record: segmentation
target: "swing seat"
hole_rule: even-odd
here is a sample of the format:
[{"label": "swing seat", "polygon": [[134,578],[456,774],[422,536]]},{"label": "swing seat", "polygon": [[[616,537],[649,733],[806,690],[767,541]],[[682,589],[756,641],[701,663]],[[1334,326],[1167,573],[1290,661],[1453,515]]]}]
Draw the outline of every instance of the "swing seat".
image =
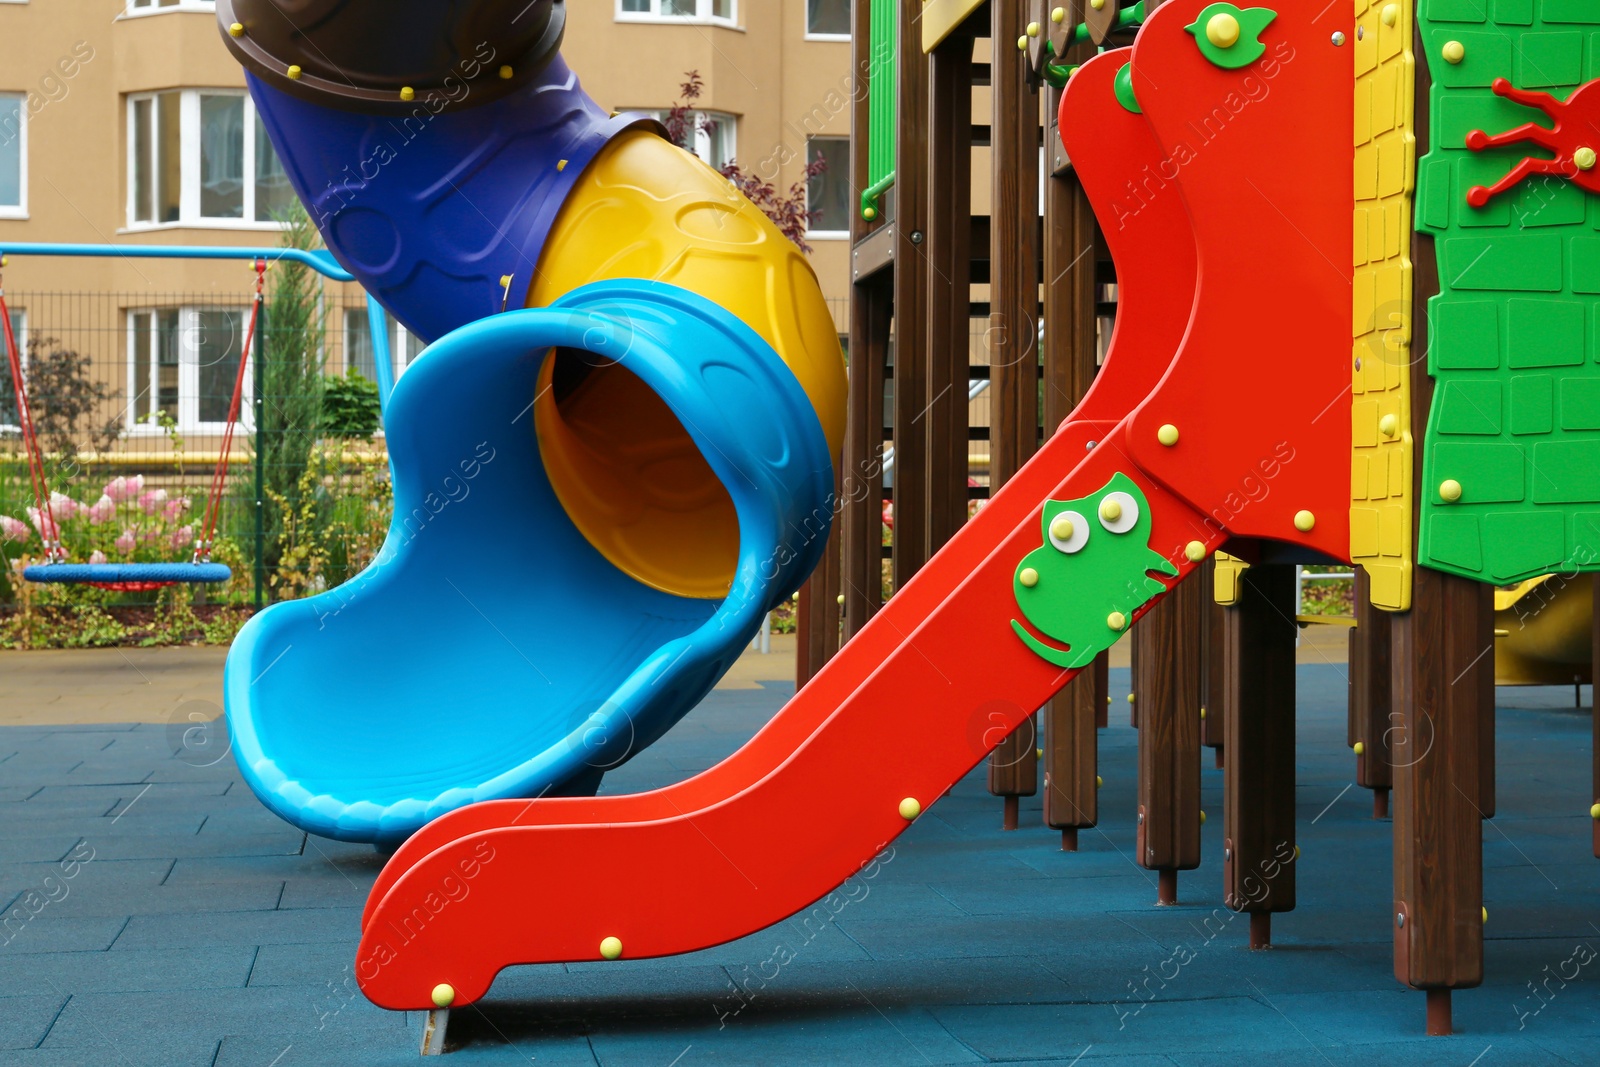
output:
[{"label": "swing seat", "polygon": [[231,578],[231,571],[226,565],[213,563],[173,563],[81,564],[57,563],[30,566],[23,571],[26,581],[44,584],[84,584],[114,591],[134,592],[147,591],[178,584],[209,584],[225,582]]}]

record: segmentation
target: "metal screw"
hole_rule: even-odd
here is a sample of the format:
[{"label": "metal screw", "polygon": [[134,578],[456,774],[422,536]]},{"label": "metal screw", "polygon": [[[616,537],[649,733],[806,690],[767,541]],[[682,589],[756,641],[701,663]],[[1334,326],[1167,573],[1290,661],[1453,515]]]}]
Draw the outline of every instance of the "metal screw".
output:
[{"label": "metal screw", "polygon": [[1360,371],[1363,365],[1361,357],[1356,357],[1354,362],[1354,366],[1355,370]]},{"label": "metal screw", "polygon": [[1346,42],[1346,35],[1341,31],[1337,31],[1332,34],[1332,42],[1335,47],[1340,47]]},{"label": "metal screw", "polygon": [[914,245],[919,245],[923,243],[924,237],[922,231],[918,230],[911,233],[911,240]]},{"label": "metal screw", "polygon": [[1405,924],[1405,917],[1404,913],[1397,913],[1397,927],[1403,928]]},{"label": "metal screw", "polygon": [[1231,861],[1232,857],[1232,852],[1231,847],[1226,847],[1224,851],[1224,857],[1225,861]]},{"label": "metal screw", "polygon": [[1086,451],[1091,451],[1097,446],[1098,442],[1096,441],[1089,441],[1086,446]]},{"label": "metal screw", "polygon": [[1356,30],[1358,40],[1364,40],[1364,26],[1358,26],[1357,31]]},{"label": "metal screw", "polygon": [[1137,824],[1140,825],[1144,824],[1145,817],[1143,813],[1139,813],[1137,817]]}]

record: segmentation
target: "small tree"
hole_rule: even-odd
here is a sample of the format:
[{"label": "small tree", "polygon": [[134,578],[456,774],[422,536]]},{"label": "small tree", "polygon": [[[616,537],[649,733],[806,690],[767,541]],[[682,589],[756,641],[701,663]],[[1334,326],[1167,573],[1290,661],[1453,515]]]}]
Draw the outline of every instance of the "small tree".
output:
[{"label": "small tree", "polygon": [[[813,250],[804,237],[819,212],[809,209],[807,193],[809,182],[827,170],[827,160],[820,155],[806,164],[802,178],[783,193],[769,180],[743,170],[736,160],[730,160],[718,170],[741,193],[768,216],[785,236],[808,254]],[[663,121],[670,140],[692,153],[695,134],[699,132],[711,133],[717,126],[715,119],[693,113],[693,104],[703,95],[704,83],[699,71],[688,71],[680,88],[680,100],[674,104]]]},{"label": "small tree", "polygon": [[44,337],[29,341],[25,378],[31,414],[42,451],[56,454],[61,470],[73,470],[80,447],[87,444],[91,450],[103,451],[120,436],[121,422],[117,416],[104,417],[113,394],[107,386],[93,378],[91,357],[61,346],[56,338]]}]

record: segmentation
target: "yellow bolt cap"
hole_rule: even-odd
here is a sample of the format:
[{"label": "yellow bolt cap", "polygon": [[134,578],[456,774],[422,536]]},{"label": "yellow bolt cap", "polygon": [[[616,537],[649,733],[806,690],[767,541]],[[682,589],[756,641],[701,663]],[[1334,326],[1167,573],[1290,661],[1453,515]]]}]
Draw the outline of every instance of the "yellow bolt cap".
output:
[{"label": "yellow bolt cap", "polygon": [[1105,5],[1105,0],[1090,0],[1090,7],[1097,11],[1103,9]]},{"label": "yellow bolt cap", "polygon": [[1170,447],[1175,446],[1179,439],[1179,430],[1174,424],[1164,424],[1158,430],[1157,436],[1160,443],[1165,446]]},{"label": "yellow bolt cap", "polygon": [[453,1003],[456,994],[454,988],[449,984],[442,983],[435,986],[431,993],[432,1003],[438,1008],[447,1008]]},{"label": "yellow bolt cap", "polygon": [[498,76],[502,79],[510,79],[514,76],[514,71],[512,67],[508,65],[501,65],[498,70]]},{"label": "yellow bolt cap", "polygon": [[600,945],[600,955],[607,960],[616,960],[622,955],[623,945],[619,938],[612,936],[603,939]]},{"label": "yellow bolt cap", "polygon": [[841,593],[842,594],[837,595],[836,600],[837,604],[841,606],[845,605],[845,595]]},{"label": "yellow bolt cap", "polygon": [[1352,747],[1354,753],[1358,756],[1364,755],[1364,742],[1358,741]]},{"label": "yellow bolt cap", "polygon": [[1131,692],[1127,696],[1127,703],[1132,704],[1136,702],[1136,694]]},{"label": "yellow bolt cap", "polygon": [[1201,562],[1207,554],[1203,542],[1197,541],[1190,541],[1185,547],[1185,555],[1188,560],[1192,562]]},{"label": "yellow bolt cap", "polygon": [[1098,788],[1103,787],[1103,778],[1097,774],[1096,779],[1096,787]]},{"label": "yellow bolt cap", "polygon": [[1592,819],[1600,821],[1600,802],[1598,802],[1591,807],[1590,812]]},{"label": "yellow bolt cap", "polygon": [[1453,65],[1460,64],[1465,58],[1465,48],[1461,42],[1453,40],[1445,43],[1442,48],[1441,55],[1447,62]]},{"label": "yellow bolt cap", "polygon": [[1201,810],[1199,814],[1199,820],[1202,825],[1206,822],[1207,818],[1205,811]]},{"label": "yellow bolt cap", "polygon": [[1120,612],[1111,612],[1107,618],[1107,624],[1109,628],[1115,631],[1120,631],[1126,627],[1127,623],[1126,616]]},{"label": "yellow bolt cap", "polygon": [[1030,22],[1027,28],[1027,37],[1034,38],[1039,36],[1041,29],[1040,25],[1036,22]]},{"label": "yellow bolt cap", "polygon": [[1397,23],[1399,18],[1400,10],[1398,4],[1390,3],[1381,8],[1380,19],[1385,26],[1394,27]]},{"label": "yellow bolt cap", "polygon": [[1057,7],[1052,10],[1051,15],[1052,22],[1059,24],[1064,22],[1066,14],[1065,8]]},{"label": "yellow bolt cap", "polygon": [[1022,36],[1019,36],[1017,43],[1018,50],[1023,51],[1027,49],[1028,45],[1028,39],[1026,35]]},{"label": "yellow bolt cap", "polygon": [[1595,149],[1586,146],[1578,149],[1574,154],[1574,161],[1578,169],[1585,171],[1592,170],[1600,159]]},{"label": "yellow bolt cap", "polygon": [[567,166],[569,161],[565,159],[560,159],[557,164],[557,168],[558,172],[564,172]]},{"label": "yellow bolt cap", "polygon": [[409,101],[413,100],[415,96],[415,92],[413,88],[409,86],[401,87],[399,94],[401,100],[405,101]]},{"label": "yellow bolt cap", "polygon": [[1485,905],[1482,909],[1482,921],[1485,925],[1488,920],[1488,913]]},{"label": "yellow bolt cap", "polygon": [[1043,759],[1045,754],[1044,749],[1038,748],[1036,751],[1036,758]]},{"label": "yellow bolt cap", "polygon": [[1050,528],[1051,536],[1059,540],[1065,541],[1070,539],[1074,533],[1074,527],[1070,518],[1064,514],[1056,517],[1052,522]]},{"label": "yellow bolt cap", "polygon": [[228,28],[229,35],[235,38],[243,37],[246,28],[240,22],[232,22]]},{"label": "yellow bolt cap", "polygon": [[1440,483],[1438,491],[1439,497],[1446,502],[1455,502],[1461,500],[1463,489],[1460,482],[1454,479],[1447,479]]},{"label": "yellow bolt cap", "polygon": [[1038,572],[1033,568],[1025,568],[1019,573],[1018,578],[1020,584],[1027,588],[1033,588],[1038,584],[1039,578]]},{"label": "yellow bolt cap", "polygon": [[1295,859],[1298,860],[1301,855],[1301,849],[1297,844],[1294,851]]},{"label": "yellow bolt cap", "polygon": [[1200,712],[1200,718],[1203,722],[1207,716],[1207,710],[1205,707],[1201,707]]},{"label": "yellow bolt cap", "polygon": [[1103,500],[1099,513],[1103,520],[1110,522],[1115,522],[1121,519],[1123,512],[1122,504],[1113,499]]},{"label": "yellow bolt cap", "polygon": [[297,65],[292,65],[287,68],[286,75],[290,80],[297,80],[301,77],[302,73],[301,67]]},{"label": "yellow bolt cap", "polygon": [[863,218],[868,221],[873,221],[877,216],[876,208],[868,207],[863,210]]},{"label": "yellow bolt cap", "polygon": [[916,798],[906,797],[899,803],[898,810],[901,817],[908,821],[914,820],[920,816],[923,807]]},{"label": "yellow bolt cap", "polygon": [[1295,528],[1301,532],[1310,532],[1315,526],[1315,517],[1313,513],[1307,510],[1300,510],[1295,515],[1293,520]]},{"label": "yellow bolt cap", "polygon": [[500,282],[502,288],[508,288],[511,284],[513,280],[513,276],[508,274],[509,275],[501,275]]},{"label": "yellow bolt cap", "polygon": [[1393,437],[1397,435],[1399,431],[1399,420],[1397,415],[1391,413],[1383,416],[1379,422],[1379,429],[1382,434],[1387,437]]},{"label": "yellow bolt cap", "polygon": [[1219,48],[1230,48],[1240,39],[1241,27],[1236,17],[1225,12],[1214,15],[1207,23],[1206,32],[1208,42]]}]

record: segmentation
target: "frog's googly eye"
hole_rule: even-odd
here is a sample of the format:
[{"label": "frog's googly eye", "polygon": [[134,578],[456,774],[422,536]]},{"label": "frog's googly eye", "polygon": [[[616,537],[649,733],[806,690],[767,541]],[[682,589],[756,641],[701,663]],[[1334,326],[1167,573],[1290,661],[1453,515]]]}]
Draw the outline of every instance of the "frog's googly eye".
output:
[{"label": "frog's googly eye", "polygon": [[1072,511],[1064,511],[1055,516],[1051,521],[1048,533],[1051,544],[1059,551],[1070,554],[1077,553],[1085,547],[1090,533],[1090,524],[1082,514]]},{"label": "frog's googly eye", "polygon": [[1127,533],[1134,528],[1140,517],[1139,504],[1133,496],[1124,492],[1113,492],[1106,495],[1100,503],[1099,514],[1101,525],[1110,532],[1117,534]]}]

